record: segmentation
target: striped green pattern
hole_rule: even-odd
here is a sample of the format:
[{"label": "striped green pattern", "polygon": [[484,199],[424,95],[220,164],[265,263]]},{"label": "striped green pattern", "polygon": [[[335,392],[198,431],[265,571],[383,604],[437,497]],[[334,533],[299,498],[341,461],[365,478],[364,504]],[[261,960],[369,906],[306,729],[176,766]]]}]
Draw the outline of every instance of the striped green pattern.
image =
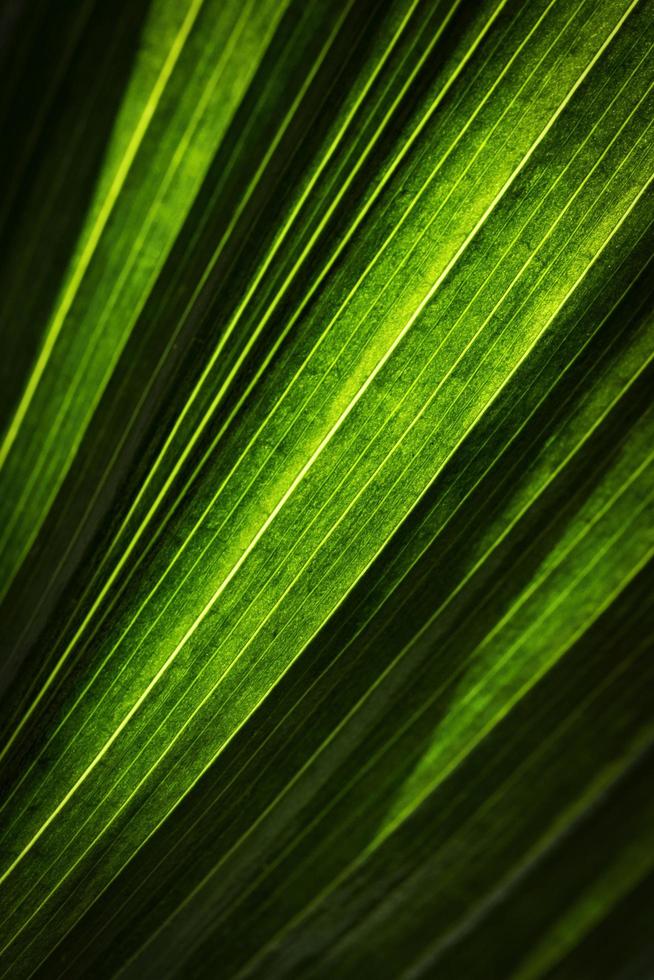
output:
[{"label": "striped green pattern", "polygon": [[2,162],[0,301],[0,978],[396,978],[597,980],[654,976],[654,579],[654,0],[77,0],[65,3],[7,3],[0,35],[0,117],[11,144]]}]

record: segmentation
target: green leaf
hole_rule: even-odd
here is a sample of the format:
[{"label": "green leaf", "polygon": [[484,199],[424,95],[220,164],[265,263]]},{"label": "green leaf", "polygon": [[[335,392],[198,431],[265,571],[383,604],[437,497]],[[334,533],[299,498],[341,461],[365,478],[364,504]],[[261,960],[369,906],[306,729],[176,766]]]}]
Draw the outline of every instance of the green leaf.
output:
[{"label": "green leaf", "polygon": [[652,273],[654,10],[651,0],[483,0],[308,0],[162,0],[109,7],[88,0],[58,19],[45,3],[7,13],[5,125],[15,127],[0,228],[8,258],[0,275],[6,391],[0,404],[0,631],[1,635],[0,964],[2,976],[441,977],[608,977],[645,974],[654,957],[644,917],[654,875],[654,798],[649,783],[654,733],[651,589],[654,546],[654,320]]}]

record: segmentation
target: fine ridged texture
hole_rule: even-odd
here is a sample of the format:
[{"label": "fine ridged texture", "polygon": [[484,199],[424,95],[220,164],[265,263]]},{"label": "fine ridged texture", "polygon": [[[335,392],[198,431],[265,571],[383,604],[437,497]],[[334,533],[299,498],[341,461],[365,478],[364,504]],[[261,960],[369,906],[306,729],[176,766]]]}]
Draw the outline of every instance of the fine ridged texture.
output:
[{"label": "fine ridged texture", "polygon": [[654,603],[654,0],[168,0],[16,2],[0,14],[0,120],[11,137],[0,161],[0,382],[0,978],[443,978],[447,980],[624,980],[654,976]]}]

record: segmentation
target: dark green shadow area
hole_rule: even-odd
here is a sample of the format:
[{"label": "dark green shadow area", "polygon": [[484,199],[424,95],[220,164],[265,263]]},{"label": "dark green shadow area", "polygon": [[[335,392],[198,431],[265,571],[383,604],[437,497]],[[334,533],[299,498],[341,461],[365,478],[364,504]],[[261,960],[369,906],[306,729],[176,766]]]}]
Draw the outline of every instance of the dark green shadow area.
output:
[{"label": "dark green shadow area", "polygon": [[0,185],[3,189],[0,204],[0,349],[0,431],[4,433],[23,390],[85,218],[139,44],[150,0],[110,3],[93,0],[72,0],[62,3],[44,1],[4,4],[0,33],[0,71],[3,81],[0,94],[0,130],[3,134],[3,148],[0,157]]}]

